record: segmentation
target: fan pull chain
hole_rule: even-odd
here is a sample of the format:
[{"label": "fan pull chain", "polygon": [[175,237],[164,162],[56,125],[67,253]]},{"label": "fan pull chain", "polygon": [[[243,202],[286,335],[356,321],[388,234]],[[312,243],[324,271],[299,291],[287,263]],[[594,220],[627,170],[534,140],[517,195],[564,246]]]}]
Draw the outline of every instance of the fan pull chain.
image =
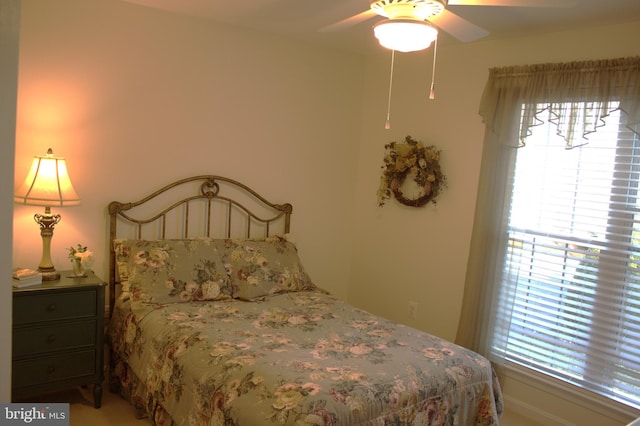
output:
[{"label": "fan pull chain", "polygon": [[435,91],[434,87],[435,77],[436,64],[437,42],[437,36],[434,42],[433,60],[432,71],[432,78],[429,97],[430,101],[435,99]]},{"label": "fan pull chain", "polygon": [[390,118],[391,102],[392,84],[393,80],[394,62],[395,54],[395,50],[392,50],[391,65],[390,73],[389,88],[388,98],[387,113],[385,127],[385,129],[390,129]]}]

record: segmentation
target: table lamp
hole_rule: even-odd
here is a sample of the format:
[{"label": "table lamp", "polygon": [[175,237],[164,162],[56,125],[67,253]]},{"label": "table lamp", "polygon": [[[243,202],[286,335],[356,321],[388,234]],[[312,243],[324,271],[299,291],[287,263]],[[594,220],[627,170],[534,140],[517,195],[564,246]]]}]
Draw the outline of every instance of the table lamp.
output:
[{"label": "table lamp", "polygon": [[17,188],[14,194],[14,203],[41,206],[45,206],[44,214],[35,213],[34,220],[40,227],[43,246],[41,261],[37,270],[42,273],[44,281],[56,280],[60,278],[60,274],[56,271],[51,259],[50,250],[54,227],[62,218],[59,214],[51,215],[51,205],[60,207],[78,205],[80,200],[71,183],[67,170],[65,158],[55,157],[50,147],[45,156],[35,156],[30,170],[23,184]]}]

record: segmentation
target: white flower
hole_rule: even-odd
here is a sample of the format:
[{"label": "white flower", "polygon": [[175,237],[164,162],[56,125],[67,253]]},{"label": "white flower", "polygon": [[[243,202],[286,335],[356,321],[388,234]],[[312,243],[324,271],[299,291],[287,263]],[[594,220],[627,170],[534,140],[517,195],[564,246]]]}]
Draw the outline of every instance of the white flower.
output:
[{"label": "white flower", "polygon": [[80,262],[84,267],[86,269],[90,268],[92,266],[94,258],[93,259],[93,254],[90,250],[86,250],[82,252],[77,252],[73,255],[76,259],[80,259]]}]

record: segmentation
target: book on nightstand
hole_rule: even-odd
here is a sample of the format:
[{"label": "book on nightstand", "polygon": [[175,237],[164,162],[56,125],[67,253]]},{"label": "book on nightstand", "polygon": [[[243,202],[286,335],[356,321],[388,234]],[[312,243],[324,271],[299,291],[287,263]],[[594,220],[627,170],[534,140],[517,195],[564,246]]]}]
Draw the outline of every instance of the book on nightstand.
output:
[{"label": "book on nightstand", "polygon": [[38,271],[26,268],[14,268],[12,272],[12,283],[13,287],[19,288],[31,286],[38,285],[42,283],[42,274]]}]

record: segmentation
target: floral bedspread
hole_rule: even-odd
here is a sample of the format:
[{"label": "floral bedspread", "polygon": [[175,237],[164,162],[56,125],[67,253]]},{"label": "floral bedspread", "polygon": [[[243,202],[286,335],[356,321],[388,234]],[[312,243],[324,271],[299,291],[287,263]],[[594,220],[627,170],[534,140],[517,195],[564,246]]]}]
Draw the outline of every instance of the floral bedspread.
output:
[{"label": "floral bedspread", "polygon": [[154,424],[197,425],[458,425],[497,425],[502,406],[500,388],[490,363],[480,355],[428,334],[372,315],[321,292],[302,291],[275,295],[260,301],[225,300],[153,305],[123,303],[114,312],[109,331],[115,364],[111,373],[121,392],[150,417]]}]

